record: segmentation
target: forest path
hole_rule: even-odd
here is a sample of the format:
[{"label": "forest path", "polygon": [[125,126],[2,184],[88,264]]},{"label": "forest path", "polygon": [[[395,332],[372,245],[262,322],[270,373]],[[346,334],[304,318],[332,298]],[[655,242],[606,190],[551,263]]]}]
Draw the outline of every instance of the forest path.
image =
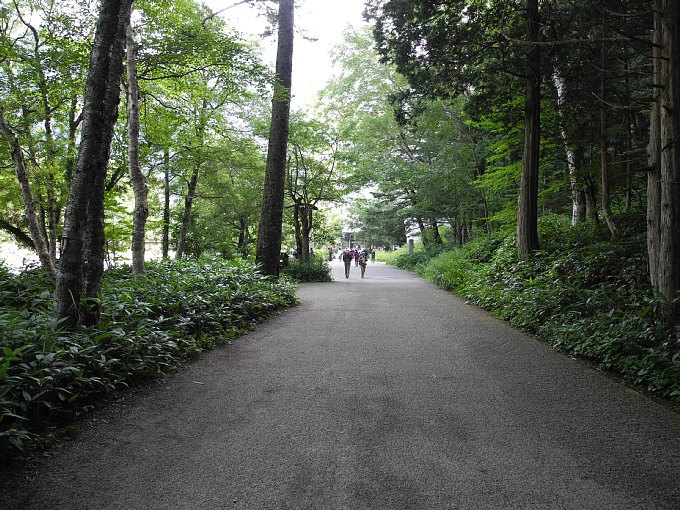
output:
[{"label": "forest path", "polygon": [[76,440],[66,444],[36,469],[28,489],[7,488],[0,501],[1,508],[166,509],[611,509],[680,508],[680,416],[645,398],[415,276],[378,263],[369,265],[363,281],[354,265],[350,279],[343,278],[341,262],[333,261],[334,283],[301,285],[301,305],[284,312],[228,346],[211,351],[179,373],[132,395],[88,426]]}]

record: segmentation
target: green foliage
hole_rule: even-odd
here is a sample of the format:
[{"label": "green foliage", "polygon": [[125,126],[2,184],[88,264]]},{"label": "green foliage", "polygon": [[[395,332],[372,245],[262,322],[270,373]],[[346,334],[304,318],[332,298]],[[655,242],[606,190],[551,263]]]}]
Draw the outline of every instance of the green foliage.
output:
[{"label": "green foliage", "polygon": [[332,281],[330,266],[323,256],[316,256],[311,258],[309,262],[305,262],[300,260],[294,259],[289,261],[288,265],[280,269],[282,274],[297,282],[328,282]]},{"label": "green foliage", "polygon": [[[400,267],[415,268],[422,276],[488,310],[518,327],[535,334],[560,350],[592,360],[604,368],[620,374],[630,382],[671,400],[680,401],[680,340],[675,329],[664,317],[662,300],[654,294],[648,281],[645,236],[631,232],[611,241],[603,225],[585,224],[575,228],[570,227],[568,217],[548,216],[540,222],[541,242],[545,250],[533,255],[528,262],[518,260],[512,235],[476,238],[462,248],[445,252],[427,262],[412,263],[426,252],[417,252],[413,256],[399,255],[394,263]],[[621,225],[626,225],[625,218],[620,218]]]},{"label": "green foliage", "polygon": [[133,282],[129,266],[106,273],[101,299],[103,315],[100,326],[69,332],[61,331],[51,318],[51,294],[48,281],[40,271],[29,271],[15,277],[0,265],[0,449],[0,453],[23,448],[29,443],[47,435],[58,425],[68,422],[75,415],[84,411],[104,395],[109,395],[141,379],[172,372],[184,361],[251,328],[260,320],[278,309],[295,303],[294,286],[286,280],[276,281],[259,274],[250,262],[210,260],[206,262],[150,262],[142,280]]},{"label": "green foliage", "polygon": [[408,270],[415,271],[425,266],[431,258],[428,252],[421,248],[421,249],[416,250],[411,254],[409,254],[407,249],[401,249],[399,254],[393,256],[391,261],[397,268]]}]

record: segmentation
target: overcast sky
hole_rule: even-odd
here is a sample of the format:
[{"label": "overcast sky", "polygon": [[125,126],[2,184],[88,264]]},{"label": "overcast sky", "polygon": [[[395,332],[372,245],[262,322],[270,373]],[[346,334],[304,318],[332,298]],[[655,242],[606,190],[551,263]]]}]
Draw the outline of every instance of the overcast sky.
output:
[{"label": "overcast sky", "polygon": [[[320,89],[326,84],[332,73],[332,68],[329,58],[330,50],[342,41],[342,33],[348,25],[359,27],[362,23],[363,0],[302,0],[295,12],[296,33],[294,43],[294,52],[292,86],[294,96],[292,105],[295,110],[312,101]],[[223,11],[222,16],[246,36],[259,37],[265,27],[265,20],[257,17],[254,9],[247,6],[239,6]],[[273,36],[264,42],[265,58],[274,66],[276,43],[276,37]],[[234,4],[237,0],[204,0],[206,4],[215,10],[219,10]],[[309,37],[319,39],[316,41],[309,41],[302,37],[300,30]]]}]

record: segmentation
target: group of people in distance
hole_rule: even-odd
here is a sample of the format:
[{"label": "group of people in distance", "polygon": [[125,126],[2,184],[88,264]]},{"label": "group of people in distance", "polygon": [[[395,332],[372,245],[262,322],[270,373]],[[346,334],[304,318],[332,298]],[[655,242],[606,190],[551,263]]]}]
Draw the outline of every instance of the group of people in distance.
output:
[{"label": "group of people in distance", "polygon": [[375,262],[375,251],[371,249],[370,251],[365,247],[362,249],[359,245],[354,249],[343,249],[340,255],[340,259],[344,262],[345,273],[345,277],[349,279],[351,265],[354,260],[355,267],[360,267],[361,271],[361,278],[364,279],[366,267],[370,256],[372,262]]}]

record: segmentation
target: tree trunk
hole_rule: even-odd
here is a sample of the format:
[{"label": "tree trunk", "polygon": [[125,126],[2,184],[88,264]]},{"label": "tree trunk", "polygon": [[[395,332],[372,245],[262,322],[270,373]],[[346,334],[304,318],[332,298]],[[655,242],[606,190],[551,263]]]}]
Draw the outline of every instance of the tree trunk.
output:
[{"label": "tree trunk", "polygon": [[281,247],[281,233],[283,214],[285,179],[289,125],[294,26],[294,0],[279,0],[278,42],[275,81],[272,105],[272,120],[270,132],[264,185],[261,217],[259,226],[256,258],[264,274],[278,276],[279,270],[279,258]]},{"label": "tree trunk", "polygon": [[566,103],[566,82],[557,69],[555,69],[553,75],[553,83],[557,92],[557,97],[559,124],[560,133],[566,157],[569,177],[572,206],[572,215],[571,224],[574,226],[584,221],[586,212],[585,205],[585,197],[581,190],[581,186],[579,182],[577,160],[575,151],[570,147],[568,134],[564,121],[563,111]]},{"label": "tree trunk", "polygon": [[586,211],[587,218],[591,220],[596,223],[600,221],[597,203],[597,186],[593,182],[589,180],[584,190],[585,197]]},{"label": "tree trunk", "polygon": [[58,234],[58,227],[60,222],[61,210],[56,204],[52,196],[49,208],[48,231],[48,237],[47,235],[49,254],[53,261],[56,261],[57,256]]},{"label": "tree trunk", "polygon": [[310,233],[312,228],[311,217],[311,206],[305,204],[301,209],[300,223],[301,231],[301,248],[300,257],[302,261],[309,262],[310,258]]},{"label": "tree trunk", "polygon": [[[86,224],[83,248],[83,272],[84,280],[83,295],[90,301],[81,311],[80,322],[85,325],[94,325],[99,321],[100,311],[100,304],[96,299],[101,289],[106,251],[104,230],[105,226],[105,216],[104,201],[106,182],[106,164],[102,164],[103,170],[96,175],[92,186],[86,216]],[[109,150],[104,154],[103,149],[98,159],[103,162],[108,161]]]},{"label": "tree trunk", "polygon": [[652,276],[652,280],[661,295],[667,299],[674,320],[678,322],[678,310],[671,308],[672,300],[677,297],[680,286],[680,105],[680,3],[670,0],[655,0],[655,41],[661,44],[661,49],[655,48],[655,82],[658,92],[657,101],[653,108],[652,129],[658,128],[658,133],[652,132],[658,139],[650,138],[650,148],[652,149],[653,167],[659,170],[659,183],[651,182],[651,186],[649,202],[655,201],[658,210],[651,211],[652,220],[658,219],[658,234],[658,245],[650,244],[650,261],[654,255],[657,276]]},{"label": "tree trunk", "polygon": [[184,254],[186,243],[186,239],[190,223],[191,212],[199,175],[198,163],[194,168],[188,185],[187,194],[185,197],[185,202],[181,225],[178,239],[175,258],[177,260],[181,260]]},{"label": "tree trunk", "polygon": [[250,235],[249,236],[248,217],[242,214],[239,218],[239,232],[237,249],[242,256],[246,258],[248,250],[247,248]]},{"label": "tree trunk", "polygon": [[148,191],[144,176],[140,168],[139,153],[139,110],[136,62],[136,50],[131,26],[128,26],[126,33],[128,92],[128,108],[127,112],[128,130],[128,165],[134,196],[134,207],[132,241],[132,270],[134,279],[139,279],[144,271],[145,247],[145,228],[148,215],[148,203],[147,199]]},{"label": "tree trunk", "polygon": [[77,145],[76,140],[78,128],[82,120],[82,114],[76,118],[76,112],[78,108],[78,97],[74,95],[71,99],[69,110],[69,130],[65,168],[65,177],[66,183],[70,185],[77,161]]},{"label": "tree trunk", "polygon": [[[608,146],[607,121],[605,102],[601,102],[600,117],[600,151],[601,173],[601,195],[602,209],[605,221],[613,238],[618,234],[618,230],[612,214],[611,205],[611,197],[609,177]],[[604,78],[602,78],[603,83],[601,92],[604,92]]]},{"label": "tree trunk", "polygon": [[447,221],[450,227],[455,238],[455,241],[457,246],[461,246],[460,232],[459,227],[459,223],[458,216],[456,216],[452,218],[447,218]]},{"label": "tree trunk", "polygon": [[437,220],[432,220],[431,225],[433,233],[433,242],[437,245],[442,245],[443,241],[440,234]]},{"label": "tree trunk", "polygon": [[166,146],[164,150],[164,203],[163,216],[162,239],[162,258],[167,259],[169,255],[169,238],[170,216],[170,157],[169,150]]},{"label": "tree trunk", "polygon": [[423,220],[421,216],[417,216],[416,219],[420,232],[423,245],[427,245],[429,241],[427,234],[425,225]]},{"label": "tree trunk", "polygon": [[[540,101],[541,97],[540,84],[540,48],[537,44],[527,50],[527,65],[525,116],[524,147],[518,204],[517,237],[517,243],[518,255],[524,260],[528,259],[530,253],[538,249],[538,185],[540,146]],[[527,0],[527,40],[531,42],[538,42],[540,22],[538,8],[538,0]]]},{"label": "tree trunk", "polygon": [[660,87],[662,83],[662,76],[661,72],[662,66],[661,58],[662,32],[661,22],[662,14],[662,0],[656,0],[654,7],[654,29],[652,37],[655,45],[653,49],[653,80],[655,95],[651,105],[650,124],[650,139],[648,147],[648,158],[650,169],[648,174],[647,193],[647,245],[650,280],[653,287],[659,291],[659,255],[660,249],[661,197],[661,96]]},{"label": "tree trunk", "polygon": [[[125,42],[125,31],[130,19],[131,0],[110,0],[101,4],[98,24],[91,56],[86,85],[83,122],[78,160],[73,177],[65,214],[61,246],[61,257],[55,293],[55,311],[64,326],[74,326],[79,322],[82,310],[80,301],[84,286],[83,274],[96,278],[96,274],[103,274],[103,237],[97,235],[97,226],[88,225],[89,221],[103,211],[103,190],[114,125],[117,117]],[[98,286],[97,281],[90,281],[86,292],[93,292],[101,283],[101,279]],[[83,271],[83,265],[94,263],[102,270],[87,268]],[[101,256],[98,260],[93,259],[95,255]],[[102,241],[101,247],[95,245]]]},{"label": "tree trunk", "polygon": [[294,230],[296,245],[295,244],[298,258],[300,257],[303,249],[302,244],[301,214],[301,205],[299,202],[295,202],[293,208],[293,220]]},{"label": "tree trunk", "polygon": [[0,104],[0,131],[10,150],[15,169],[16,174],[22,194],[24,205],[24,213],[27,221],[32,242],[38,254],[42,266],[52,281],[56,281],[57,271],[53,263],[53,259],[50,255],[48,243],[41,229],[36,212],[35,203],[30,185],[23,155],[21,148],[17,139],[7,124],[4,117],[4,108]]},{"label": "tree trunk", "polygon": [[[612,237],[616,236],[618,232],[613,216],[611,208],[611,199],[609,175],[608,148],[608,139],[606,101],[607,94],[606,81],[606,68],[607,64],[606,55],[606,44],[603,40],[601,45],[600,80],[600,151],[601,173],[601,198],[603,214]],[[603,3],[602,8],[602,22],[603,30],[607,23],[605,7]]]}]

